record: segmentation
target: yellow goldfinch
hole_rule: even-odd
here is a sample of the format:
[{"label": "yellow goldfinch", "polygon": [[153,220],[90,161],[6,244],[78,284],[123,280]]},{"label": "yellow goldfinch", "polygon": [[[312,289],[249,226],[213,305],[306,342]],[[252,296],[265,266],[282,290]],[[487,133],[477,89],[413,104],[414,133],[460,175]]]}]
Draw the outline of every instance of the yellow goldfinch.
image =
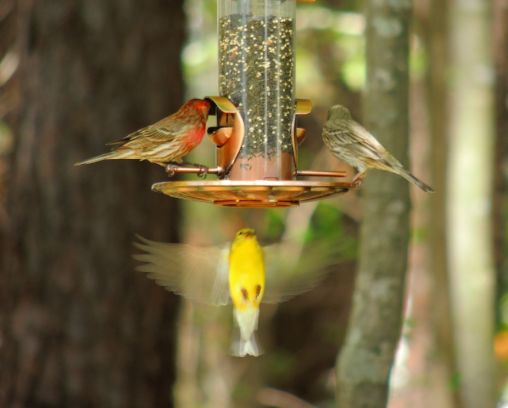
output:
[{"label": "yellow goldfinch", "polygon": [[231,351],[234,356],[257,356],[261,354],[254,335],[258,325],[260,302],[277,303],[310,289],[318,283],[331,259],[330,251],[324,252],[318,245],[314,254],[306,253],[300,256],[292,251],[292,244],[284,243],[261,247],[253,229],[245,228],[238,231],[231,245],[227,247],[209,246],[197,246],[156,242],[140,237],[135,246],[144,252],[133,257],[143,263],[136,269],[146,273],[159,284],[169,290],[197,302],[214,305],[225,305],[232,301],[234,317],[240,333],[239,340],[233,342]]},{"label": "yellow goldfinch", "polygon": [[254,334],[258,324],[259,308],[265,290],[265,264],[263,251],[257,240],[254,230],[246,228],[238,231],[230,249],[229,258],[229,289],[234,308],[234,316],[240,330],[240,340],[233,345],[233,354],[239,356],[251,355],[257,357],[260,353]]}]

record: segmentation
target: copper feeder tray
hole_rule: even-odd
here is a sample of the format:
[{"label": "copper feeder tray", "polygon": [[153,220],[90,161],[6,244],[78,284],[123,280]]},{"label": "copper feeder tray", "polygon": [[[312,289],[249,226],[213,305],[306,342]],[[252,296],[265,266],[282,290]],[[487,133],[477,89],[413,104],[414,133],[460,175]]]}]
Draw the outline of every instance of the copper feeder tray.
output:
[{"label": "copper feeder tray", "polygon": [[[178,174],[195,174],[205,177],[209,174],[215,174],[221,180],[207,181],[176,181],[160,182],[153,185],[152,190],[175,198],[196,200],[231,207],[268,208],[295,206],[302,202],[321,199],[336,194],[344,193],[354,187],[350,182],[321,180],[322,181],[292,180],[296,177],[318,177],[345,178],[348,173],[336,171],[295,170],[298,153],[298,145],[303,139],[306,130],[294,127],[293,140],[293,154],[282,153],[279,160],[271,160],[267,158],[253,157],[248,162],[248,171],[239,164],[238,159],[244,135],[244,123],[238,110],[227,98],[220,96],[212,96],[205,98],[214,104],[218,127],[210,135],[217,148],[217,167],[210,168],[198,165],[169,163],[166,167],[166,172],[171,176]],[[304,115],[311,111],[312,105],[309,100],[296,99],[295,115]]]},{"label": "copper feeder tray", "polygon": [[336,194],[344,193],[354,186],[349,182],[311,181],[304,180],[296,181],[253,180],[249,181],[237,180],[219,180],[215,181],[184,181],[160,182],[153,185],[152,190],[173,197],[183,199],[189,199],[231,207],[265,208],[286,207],[294,206],[300,203],[324,198]]}]

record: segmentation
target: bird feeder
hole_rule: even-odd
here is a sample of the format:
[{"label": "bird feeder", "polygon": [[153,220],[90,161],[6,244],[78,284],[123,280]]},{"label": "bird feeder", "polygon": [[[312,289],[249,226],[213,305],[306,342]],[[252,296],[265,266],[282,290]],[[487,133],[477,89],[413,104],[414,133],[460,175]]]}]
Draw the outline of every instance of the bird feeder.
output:
[{"label": "bird feeder", "polygon": [[[312,105],[309,100],[295,98],[295,52],[294,48],[296,3],[311,3],[315,0],[218,0],[219,66],[219,96],[206,97],[212,104],[211,114],[217,118],[216,126],[208,130],[217,150],[217,165],[206,172],[218,176],[218,180],[162,182],[153,185],[152,189],[177,198],[193,199],[226,206],[245,207],[286,207],[348,191],[352,184],[336,180],[347,175],[343,172],[298,170],[298,146],[305,136],[305,129],[297,127],[297,117],[311,113]],[[200,173],[203,169],[195,166],[174,165],[169,168],[170,173]],[[297,180],[301,177],[327,177],[329,180]]]}]

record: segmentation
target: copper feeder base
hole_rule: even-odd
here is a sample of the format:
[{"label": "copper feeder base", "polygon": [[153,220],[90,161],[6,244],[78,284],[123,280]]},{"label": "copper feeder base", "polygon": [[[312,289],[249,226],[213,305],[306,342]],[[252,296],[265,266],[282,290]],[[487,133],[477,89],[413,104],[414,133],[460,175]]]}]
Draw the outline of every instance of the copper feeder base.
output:
[{"label": "copper feeder base", "polygon": [[175,198],[188,199],[211,203],[218,205],[231,207],[264,208],[288,207],[297,205],[300,203],[324,198],[336,194],[345,193],[353,187],[351,183],[345,182],[313,181],[283,181],[261,180],[250,181],[232,180],[218,180],[216,181],[191,181],[161,182],[153,185],[152,190]]},{"label": "copper feeder base", "polygon": [[[298,160],[298,145],[305,135],[305,130],[297,127],[293,122],[292,144],[293,152],[280,152],[276,155],[260,155],[240,156],[245,131],[242,117],[236,106],[224,96],[211,96],[206,98],[214,107],[213,112],[217,119],[217,127],[213,127],[210,135],[212,140],[217,146],[217,166],[210,168],[204,166],[188,164],[169,163],[166,167],[167,175],[184,174],[195,174],[203,176],[215,174],[221,180],[207,181],[178,181],[160,182],[153,185],[152,190],[175,198],[189,199],[231,207],[264,208],[286,207],[295,206],[302,202],[321,199],[336,194],[344,193],[353,187],[352,183],[341,181],[322,181],[292,180],[296,177],[321,177],[342,178],[348,175],[344,172],[319,171],[307,170],[301,171],[296,169]],[[295,116],[309,114],[312,107],[310,100],[299,99],[295,100]]]}]

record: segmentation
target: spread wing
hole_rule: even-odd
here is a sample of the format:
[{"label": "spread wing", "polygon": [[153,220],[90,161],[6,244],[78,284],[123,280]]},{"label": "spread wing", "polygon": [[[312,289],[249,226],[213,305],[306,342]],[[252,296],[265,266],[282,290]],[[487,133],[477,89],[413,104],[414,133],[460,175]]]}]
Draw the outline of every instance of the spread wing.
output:
[{"label": "spread wing", "polygon": [[[198,246],[157,242],[138,236],[138,241],[133,244],[142,252],[134,255],[134,259],[142,263],[136,269],[147,274],[153,280],[170,291],[197,302],[213,305],[225,305],[230,302],[228,279],[229,246]],[[324,277],[339,257],[339,250],[332,249],[329,244],[320,244],[316,243],[303,247],[292,242],[284,242],[263,248],[265,254],[266,280],[263,303],[278,303],[314,288]]]},{"label": "spread wing", "polygon": [[143,252],[134,255],[134,259],[142,263],[136,269],[147,274],[153,280],[170,291],[197,302],[214,305],[224,305],[229,302],[228,269],[229,245],[224,247],[216,246],[194,246],[186,244],[175,244],[152,241],[138,236],[138,242],[134,243],[135,247]]},{"label": "spread wing", "polygon": [[303,246],[288,242],[272,245],[265,248],[266,272],[266,284],[263,302],[268,303],[277,303],[285,301],[295,296],[310,290],[317,286],[333,266],[340,257],[339,250],[326,243],[314,243],[311,245]]}]

